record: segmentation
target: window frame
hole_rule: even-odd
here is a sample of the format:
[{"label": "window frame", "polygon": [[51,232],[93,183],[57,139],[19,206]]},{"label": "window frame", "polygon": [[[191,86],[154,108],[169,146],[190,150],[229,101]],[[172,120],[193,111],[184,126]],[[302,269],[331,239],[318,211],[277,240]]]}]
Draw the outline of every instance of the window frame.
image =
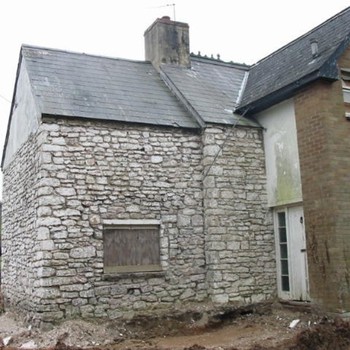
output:
[{"label": "window frame", "polygon": [[[133,274],[131,275],[154,273],[163,272],[162,263],[162,257],[161,226],[160,221],[156,220],[105,220],[103,223],[103,270],[105,275],[121,275],[125,274],[128,275]],[[158,239],[156,250],[157,248],[158,250],[157,264],[133,265],[134,264],[126,265],[106,265],[106,254],[108,253],[106,247],[106,232],[119,229],[122,230],[130,230],[130,234],[134,230],[139,232],[143,230],[156,229],[158,230],[157,240]]]},{"label": "window frame", "polygon": [[342,85],[343,97],[344,103],[349,104],[350,104],[350,69],[346,68],[341,68],[340,70],[340,74]]},{"label": "window frame", "polygon": [[[274,217],[274,229],[276,252],[276,256],[277,280],[278,294],[279,298],[289,300],[291,293],[291,282],[290,277],[291,277],[290,254],[290,244],[288,236],[289,227],[288,220],[288,208],[283,206],[275,208],[273,213]],[[285,229],[286,238],[284,242],[280,242],[280,236],[281,232],[280,229]],[[288,267],[288,273],[283,273],[282,268],[282,259]],[[284,287],[282,279],[288,279],[288,291]],[[285,245],[287,256],[282,256],[281,248]],[[280,217],[282,213],[284,217],[284,225],[281,226]]]},{"label": "window frame", "polygon": [[[276,225],[278,237],[278,244],[279,246],[278,255],[280,267],[279,265],[280,272],[279,274],[281,293],[290,293],[290,264],[289,249],[288,228],[287,221],[288,219],[286,210],[280,210],[276,212],[276,216],[277,220]],[[283,215],[283,221],[281,219]]]}]

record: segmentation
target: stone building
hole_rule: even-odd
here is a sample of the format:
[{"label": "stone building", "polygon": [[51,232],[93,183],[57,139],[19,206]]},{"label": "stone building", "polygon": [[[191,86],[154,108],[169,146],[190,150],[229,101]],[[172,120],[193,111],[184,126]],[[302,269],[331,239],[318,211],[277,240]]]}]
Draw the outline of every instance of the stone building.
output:
[{"label": "stone building", "polygon": [[348,277],[350,260],[349,221],[347,214],[350,204],[348,185],[350,171],[347,103],[348,99],[350,7],[252,66],[189,54],[189,25],[165,17],[156,20],[145,32],[146,61],[141,62],[82,54],[22,45],[2,164],[4,174],[2,290],[8,307],[24,310],[38,324],[73,317],[117,317],[155,307],[165,307],[181,302],[205,302],[246,304],[279,298],[314,302],[328,311],[342,313],[350,311]]}]

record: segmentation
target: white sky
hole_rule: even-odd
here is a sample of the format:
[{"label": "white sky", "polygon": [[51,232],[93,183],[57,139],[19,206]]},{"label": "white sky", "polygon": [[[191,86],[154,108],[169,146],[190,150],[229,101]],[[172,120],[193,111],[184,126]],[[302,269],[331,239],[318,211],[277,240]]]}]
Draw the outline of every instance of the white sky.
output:
[{"label": "white sky", "polygon": [[[219,53],[224,61],[231,61],[248,64],[253,63],[306,32],[350,5],[348,0],[296,0],[290,1],[274,0],[110,0],[0,0],[0,7],[0,119],[0,144],[1,156],[4,143],[18,60],[19,52],[21,44],[27,44],[114,57],[143,60],[144,56],[143,32],[156,18],[167,15],[174,19],[173,6],[166,5],[175,3],[176,20],[190,24],[190,44],[192,52],[210,55]],[[0,175],[0,200],[2,184]]]}]

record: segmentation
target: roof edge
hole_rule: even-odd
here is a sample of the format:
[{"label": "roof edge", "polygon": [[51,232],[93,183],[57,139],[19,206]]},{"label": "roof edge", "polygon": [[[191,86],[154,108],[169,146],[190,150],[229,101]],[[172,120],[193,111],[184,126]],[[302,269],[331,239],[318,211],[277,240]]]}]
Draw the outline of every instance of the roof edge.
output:
[{"label": "roof edge", "polygon": [[295,92],[299,91],[303,87],[317,80],[322,79],[330,81],[334,81],[338,79],[338,77],[334,77],[334,75],[327,75],[323,74],[320,70],[316,70],[311,73],[296,81],[288,85],[261,98],[260,99],[238,107],[236,111],[237,113],[242,114],[245,109],[249,108],[249,114],[253,113],[257,113],[267,109],[268,108],[293,96]]},{"label": "roof edge", "polygon": [[136,60],[118,57],[109,56],[97,54],[88,53],[62,49],[46,47],[44,46],[31,45],[27,44],[22,44],[21,49],[45,50],[55,52],[59,52],[59,53],[76,55],[83,56],[81,55],[86,56],[94,58],[101,58],[106,59],[123,61],[142,64],[143,63],[151,64],[151,62],[150,61],[142,60]]},{"label": "roof edge", "polygon": [[76,115],[75,116],[59,114],[47,113],[41,113],[41,117],[44,119],[45,118],[73,120],[81,120],[98,122],[105,123],[103,122],[110,123],[120,123],[136,125],[150,126],[183,130],[198,130],[201,128],[194,126],[190,126],[163,124],[157,124],[138,121],[113,120],[111,119],[101,119],[93,117],[82,116]]},{"label": "roof edge", "polygon": [[321,76],[330,79],[339,79],[339,71],[337,66],[337,62],[341,55],[343,54],[350,44],[350,31],[347,35],[334,51],[320,68],[319,68]]},{"label": "roof edge", "polygon": [[198,55],[191,53],[190,56],[191,60],[192,60],[213,65],[218,65],[222,66],[235,68],[240,69],[248,71],[250,68],[252,66],[244,63],[239,63],[231,61],[224,61],[220,59],[216,59],[213,57]]},{"label": "roof edge", "polygon": [[9,138],[10,129],[12,118],[14,107],[15,96],[16,96],[18,80],[20,72],[23,59],[23,53],[22,55],[23,46],[22,44],[19,54],[19,57],[17,67],[15,82],[13,91],[11,104],[6,133],[5,140],[3,147],[1,163],[1,170],[3,171],[4,167],[5,157],[7,146]]},{"label": "roof edge", "polygon": [[249,106],[254,112],[258,112],[270,107],[272,105],[290,97],[297,91],[306,85],[318,79],[323,79],[331,81],[339,80],[339,74],[337,65],[337,61],[347,48],[350,44],[350,32],[345,38],[338,46],[321,67],[300,79],[295,81],[292,83],[257,100],[241,106],[238,106],[237,113],[242,113],[242,110]]},{"label": "roof edge", "polygon": [[293,40],[284,45],[266,56],[259,60],[250,67],[253,67],[275,55],[281,51],[285,50],[288,47],[292,45],[303,38],[308,36],[312,33],[325,25],[330,22],[334,20],[338,17],[342,15],[342,14],[350,9],[350,7],[346,7],[346,8],[329,18],[324,21],[315,27],[311,29],[305,33],[297,37]]}]

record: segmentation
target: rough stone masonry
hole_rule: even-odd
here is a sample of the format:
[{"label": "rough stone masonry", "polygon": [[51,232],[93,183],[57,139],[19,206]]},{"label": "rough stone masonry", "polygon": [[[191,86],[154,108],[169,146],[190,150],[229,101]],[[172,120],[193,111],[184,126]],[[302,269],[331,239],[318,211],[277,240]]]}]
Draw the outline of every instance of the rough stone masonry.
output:
[{"label": "rough stone masonry", "polygon": [[[256,128],[208,126],[203,132],[183,129],[68,119],[45,118],[39,128],[18,151],[15,158],[4,170],[3,268],[2,272],[3,290],[8,307],[25,310],[34,323],[44,323],[75,317],[100,317],[117,318],[146,309],[190,301],[201,302],[207,301],[247,303],[270,299],[276,292],[274,244],[272,221],[266,203],[264,159],[261,130]],[[131,222],[153,220],[160,223],[160,260],[162,271],[154,273],[119,274],[108,276],[104,273],[103,228],[114,220]]]}]

